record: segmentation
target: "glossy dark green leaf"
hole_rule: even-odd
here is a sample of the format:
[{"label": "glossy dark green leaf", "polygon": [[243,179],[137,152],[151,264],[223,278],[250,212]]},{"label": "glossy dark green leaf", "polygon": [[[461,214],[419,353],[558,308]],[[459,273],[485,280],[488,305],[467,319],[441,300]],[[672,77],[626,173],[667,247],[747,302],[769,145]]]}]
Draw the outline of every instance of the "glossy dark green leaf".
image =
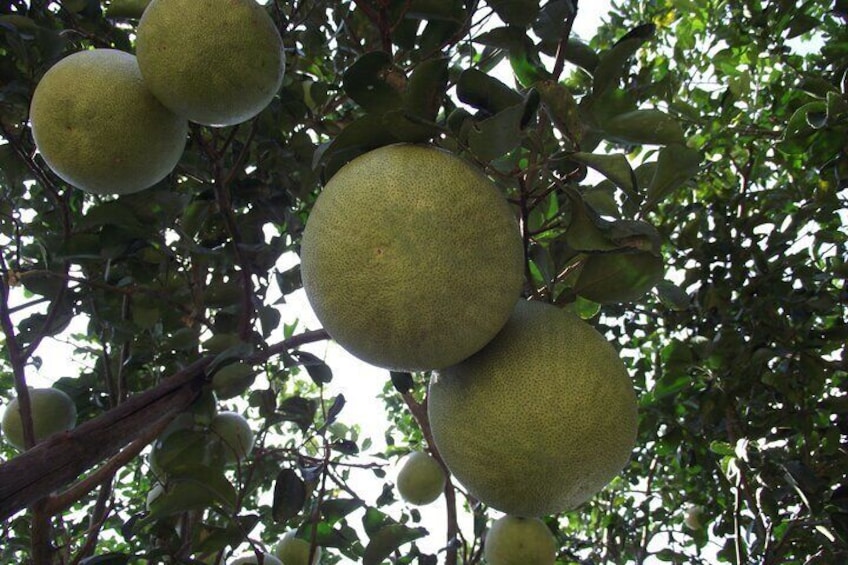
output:
[{"label": "glossy dark green leaf", "polygon": [[460,100],[465,103],[487,112],[493,115],[521,103],[523,97],[517,92],[498,80],[486,74],[475,69],[466,69],[460,76],[457,86],[457,94]]},{"label": "glossy dark green leaf", "polygon": [[648,252],[637,252],[633,253],[613,253],[592,255],[587,258],[578,278],[574,291],[585,298],[603,304],[632,302],[640,299],[663,277],[664,269],[662,258]]},{"label": "glossy dark green leaf", "polygon": [[87,557],[79,561],[79,565],[125,565],[130,562],[131,556],[124,553],[115,552],[111,552],[88,557]]},{"label": "glossy dark green leaf", "polygon": [[411,373],[407,372],[401,372],[391,371],[390,376],[393,386],[399,393],[404,394],[412,390],[414,383]]},{"label": "glossy dark green leaf", "polygon": [[652,210],[655,206],[696,175],[700,169],[701,159],[700,153],[683,145],[671,145],[660,150],[655,170],[646,190],[646,195],[642,207],[644,211]]},{"label": "glossy dark green leaf", "polygon": [[140,19],[145,9],[151,0],[111,0],[104,15],[108,18],[117,18]]},{"label": "glossy dark green leaf", "polygon": [[381,51],[375,51],[361,55],[343,75],[343,87],[348,96],[368,112],[373,113],[380,113],[402,107],[403,101],[402,94],[406,86],[406,78],[400,70],[396,68],[390,55]]},{"label": "glossy dark green leaf", "polygon": [[321,514],[324,520],[331,525],[336,523],[356,510],[363,507],[364,503],[362,500],[347,498],[334,498],[322,502],[321,507]]},{"label": "glossy dark green leaf", "polygon": [[296,423],[305,432],[312,424],[316,415],[318,407],[316,401],[299,396],[293,396],[285,399],[281,402],[278,408],[278,414],[281,419]]},{"label": "glossy dark green leaf", "polygon": [[540,10],[537,18],[532,25],[532,29],[543,42],[553,43],[557,43],[564,39],[564,35],[567,30],[565,23],[569,18],[574,16],[574,8],[572,0],[553,0],[546,3]]},{"label": "glossy dark green leaf", "polygon": [[194,470],[193,476],[178,478],[169,478],[165,492],[151,502],[150,512],[143,522],[148,523],[172,515],[213,506],[220,506],[227,510],[233,510],[236,498],[236,492],[234,488],[220,472],[210,470],[203,473],[199,467]]},{"label": "glossy dark green leaf", "polygon": [[598,97],[615,86],[627,70],[627,64],[630,58],[649,40],[653,38],[656,28],[654,24],[643,24],[633,29],[623,37],[609,50],[601,54],[594,72],[593,96]]},{"label": "glossy dark green leaf", "polygon": [[606,231],[611,223],[599,217],[597,213],[587,206],[578,191],[565,186],[564,192],[570,204],[571,212],[571,219],[565,235],[565,241],[573,249],[579,251],[611,251],[620,247],[608,239]]},{"label": "glossy dark green leaf", "polygon": [[328,425],[334,422],[346,404],[346,397],[342,394],[338,394],[334,399],[332,404],[328,410],[325,419]]},{"label": "glossy dark green leaf", "polygon": [[400,547],[415,540],[428,535],[428,531],[423,528],[412,528],[399,524],[392,524],[383,527],[372,535],[368,544],[367,544],[363,558],[363,565],[379,565],[395,551]]},{"label": "glossy dark green leaf", "polygon": [[658,110],[649,109],[645,110],[637,110],[616,116],[604,122],[602,128],[607,138],[613,141],[629,144],[649,144],[660,145],[681,144],[685,143],[685,136],[678,120],[666,113]]},{"label": "glossy dark green leaf", "polygon": [[198,542],[194,548],[198,553],[217,552],[224,549],[228,546],[238,546],[255,528],[260,523],[261,517],[257,514],[247,514],[249,515],[238,516],[233,523],[226,527],[215,527],[207,525],[202,525],[202,533]]},{"label": "glossy dark green leaf", "polygon": [[623,154],[596,154],[579,152],[571,155],[574,160],[585,164],[601,173],[623,190],[632,198],[637,198],[636,188],[637,188],[635,175],[629,162]]},{"label": "glossy dark green leaf", "polygon": [[539,0],[488,0],[488,3],[505,23],[516,26],[525,27],[531,24],[535,19],[539,11]]},{"label": "glossy dark green leaf", "polygon": [[571,92],[564,84],[548,80],[538,82],[535,87],[555,124],[562,134],[578,145],[583,135],[583,126],[581,122],[577,104]]},{"label": "glossy dark green leaf", "polygon": [[435,121],[445,95],[448,83],[448,58],[435,58],[423,62],[417,65],[411,73],[404,100],[404,108],[412,115],[431,121]]},{"label": "glossy dark green leaf", "polygon": [[591,74],[595,73],[599,63],[600,58],[596,52],[584,42],[574,37],[570,37],[567,42],[564,54],[564,59]]},{"label": "glossy dark green leaf", "polygon": [[508,108],[491,117],[473,123],[468,132],[468,141],[471,151],[482,160],[493,160],[507,153],[515,148],[520,144],[523,134],[523,130],[535,114],[540,101],[538,93],[531,89],[521,103]]},{"label": "glossy dark green leaf", "polygon": [[272,508],[272,515],[275,521],[279,523],[284,523],[298,515],[306,502],[306,485],[293,469],[283,469],[278,474],[275,480]]}]

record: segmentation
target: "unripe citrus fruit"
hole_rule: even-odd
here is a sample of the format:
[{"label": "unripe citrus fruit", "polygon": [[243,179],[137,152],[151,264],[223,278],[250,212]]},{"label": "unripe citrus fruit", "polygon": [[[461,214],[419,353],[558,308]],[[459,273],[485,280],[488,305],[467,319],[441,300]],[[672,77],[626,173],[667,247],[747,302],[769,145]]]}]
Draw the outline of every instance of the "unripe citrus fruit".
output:
[{"label": "unripe citrus fruit", "polygon": [[228,462],[241,461],[251,452],[254,442],[254,434],[249,424],[245,418],[236,412],[220,412],[213,418],[209,428],[212,435],[219,438],[224,450],[225,458]]},{"label": "unripe citrus fruit", "polygon": [[33,137],[40,153],[47,164],[59,177],[74,186],[95,194],[127,194],[145,189],[160,181],[174,169],[184,150],[187,133],[187,122],[163,106],[144,85],[135,56],[114,49],[94,49],[75,53],[62,59],[47,71],[36,87],[30,107],[30,118]]},{"label": "unripe citrus fruit", "polygon": [[446,476],[441,466],[433,457],[423,452],[412,452],[405,460],[398,474],[397,481],[398,492],[405,501],[414,505],[426,505],[436,500],[444,490],[446,482]]},{"label": "unripe citrus fruit", "polygon": [[557,545],[556,540],[548,527],[539,518],[523,518],[511,516],[504,516],[495,521],[491,526],[486,536],[484,546],[484,556],[488,565],[553,565],[556,559]]},{"label": "unripe citrus fruit", "polygon": [[274,554],[284,565],[316,565],[320,562],[321,551],[321,547],[316,547],[313,559],[310,564],[309,557],[311,545],[308,541],[296,537],[296,532],[292,529],[282,537],[275,547]]},{"label": "unripe citrus fruit", "polygon": [[[33,423],[33,429],[36,442],[40,442],[55,433],[72,429],[76,425],[77,415],[76,408],[71,398],[61,390],[54,388],[29,388],[30,410]],[[18,398],[14,398],[6,407],[2,420],[2,430],[8,442],[20,450],[24,450],[25,446],[22,417],[20,411]]]},{"label": "unripe citrus fruit", "polygon": [[398,370],[427,370],[455,364],[480,349],[502,328],[520,294],[523,282],[523,248],[517,224],[504,197],[487,177],[467,162],[443,150],[429,146],[397,144],[370,151],[345,165],[331,178],[316,201],[302,237],[301,270],[305,291],[318,317],[330,335],[352,354],[373,365]]},{"label": "unripe citrus fruit", "polygon": [[702,506],[694,505],[690,505],[685,509],[684,524],[689,530],[701,530],[704,526],[704,522],[705,512]]},{"label": "unripe citrus fruit", "polygon": [[194,122],[214,126],[234,125],[254,117],[270,103],[282,83],[285,67],[282,40],[274,22],[265,9],[253,0],[153,0],[146,9],[139,23],[137,35],[137,54],[144,79],[153,93],[170,109]]},{"label": "unripe citrus fruit", "polygon": [[[229,562],[229,565],[255,565],[259,563],[259,561],[255,553],[253,553],[237,558]],[[270,553],[264,553],[263,565],[286,565]]]},{"label": "unripe citrus fruit", "polygon": [[541,516],[568,510],[591,498],[619,473],[628,460],[635,442],[637,423],[637,401],[629,375],[615,349],[598,331],[574,314],[540,302],[520,301],[503,330],[482,350],[465,361],[432,375],[429,388],[428,411],[434,441],[448,469],[477,499],[492,507],[514,516]]}]

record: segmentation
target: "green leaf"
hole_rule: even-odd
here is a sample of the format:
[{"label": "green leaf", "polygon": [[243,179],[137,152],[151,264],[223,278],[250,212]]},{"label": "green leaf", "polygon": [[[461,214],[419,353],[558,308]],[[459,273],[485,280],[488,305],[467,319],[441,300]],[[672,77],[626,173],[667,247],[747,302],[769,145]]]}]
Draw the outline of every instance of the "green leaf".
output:
[{"label": "green leaf", "polygon": [[468,131],[468,141],[471,151],[482,160],[486,161],[493,160],[507,153],[515,148],[521,143],[524,129],[537,110],[540,100],[538,93],[532,88],[522,102],[506,109],[493,116],[480,121],[476,121]]},{"label": "green leaf", "polygon": [[442,103],[447,87],[449,78],[447,58],[436,58],[427,60],[417,65],[412,72],[409,81],[405,94],[404,107],[410,114],[431,121],[435,121]]},{"label": "green leaf", "polygon": [[691,306],[691,300],[684,290],[670,281],[664,280],[657,283],[656,288],[659,299],[664,305],[672,310],[679,311],[684,311]]},{"label": "green leaf", "polygon": [[348,96],[363,108],[370,113],[382,113],[387,111],[401,108],[403,104],[402,94],[406,84],[406,79],[401,70],[394,65],[390,54],[380,51],[363,54],[344,73],[342,82],[344,89]]},{"label": "green leaf", "polygon": [[565,23],[569,18],[574,17],[574,8],[572,0],[553,0],[546,3],[541,9],[535,22],[533,22],[532,29],[543,42],[554,44],[558,43],[563,39],[568,30]]},{"label": "green leaf", "polygon": [[303,351],[292,351],[291,356],[296,357],[300,365],[304,366],[315,384],[320,385],[328,383],[332,381],[332,371],[326,363],[314,354]]},{"label": "green leaf", "polygon": [[615,86],[624,74],[628,60],[635,54],[642,45],[654,36],[656,29],[655,24],[643,24],[633,29],[623,37],[608,51],[601,55],[594,72],[593,97],[598,98],[605,92]]},{"label": "green leaf", "polygon": [[565,85],[549,80],[538,82],[535,87],[555,124],[562,134],[578,145],[583,135],[583,126],[581,122],[577,104],[570,90]]},{"label": "green leaf", "polygon": [[699,152],[682,145],[674,145],[663,148],[659,154],[653,176],[647,188],[645,200],[642,206],[643,213],[652,210],[656,205],[696,175],[700,168],[701,156]]},{"label": "green leaf", "polygon": [[393,386],[399,393],[404,394],[410,391],[414,386],[414,382],[411,373],[407,372],[401,372],[391,371],[390,376]]},{"label": "green leaf", "polygon": [[111,0],[104,15],[108,18],[112,18],[121,19],[125,18],[130,19],[140,19],[144,11],[151,0]]},{"label": "green leaf", "polygon": [[724,441],[714,440],[709,444],[709,450],[714,453],[721,456],[729,456],[733,457],[736,453],[735,448],[730,444]]},{"label": "green leaf", "polygon": [[517,92],[498,80],[478,70],[471,68],[462,72],[457,84],[457,94],[460,100],[465,103],[494,115],[506,109],[522,103],[522,96]]},{"label": "green leaf", "polygon": [[599,63],[600,59],[597,53],[585,43],[575,37],[570,37],[567,41],[565,51],[565,60],[583,69],[591,74],[595,73]]},{"label": "green leaf", "polygon": [[610,222],[602,219],[591,209],[585,203],[580,193],[570,187],[565,187],[564,192],[571,204],[571,219],[565,235],[565,241],[573,249],[579,251],[611,251],[617,249],[617,245],[610,241],[606,234]]},{"label": "green leaf", "polygon": [[210,553],[217,552],[229,546],[238,546],[245,538],[259,524],[261,517],[257,514],[249,514],[242,516],[238,516],[235,521],[226,527],[215,527],[205,524],[201,526],[201,533],[199,541],[192,548],[198,553]]},{"label": "green leaf", "polygon": [[283,469],[278,474],[275,480],[275,484],[273,497],[272,514],[274,520],[279,523],[284,523],[298,515],[305,504],[306,498],[306,486],[303,481],[293,469]]},{"label": "green leaf", "polygon": [[143,520],[145,524],[171,515],[212,506],[221,506],[227,511],[232,511],[235,507],[237,495],[235,488],[226,478],[221,471],[206,467],[196,466],[179,475],[169,477],[166,485],[165,492],[151,502],[149,515]]},{"label": "green leaf", "polygon": [[364,501],[358,499],[344,498],[336,498],[323,501],[321,504],[321,513],[325,521],[331,525],[336,523],[351,513],[365,505]]},{"label": "green leaf", "polygon": [[392,524],[383,527],[371,536],[363,557],[363,565],[379,565],[401,546],[428,535],[428,531],[422,527],[412,528],[398,524]]},{"label": "green leaf", "polygon": [[664,269],[662,258],[650,252],[638,252],[634,253],[617,253],[593,255],[588,257],[581,271],[574,288],[576,293],[590,300],[603,304],[632,302],[638,300],[656,284],[663,277]]},{"label": "green leaf", "polygon": [[131,556],[123,553],[111,552],[85,558],[79,561],[79,565],[125,565],[129,563]]},{"label": "green leaf", "polygon": [[526,27],[534,21],[539,11],[539,0],[488,0],[489,4],[492,8],[505,23],[521,27]]},{"label": "green leaf", "polygon": [[626,157],[622,154],[596,154],[579,152],[571,155],[572,159],[585,164],[601,173],[623,190],[634,200],[637,198],[636,187],[637,187],[635,174]]},{"label": "green leaf", "polygon": [[601,125],[606,137],[612,141],[620,142],[628,144],[649,144],[660,145],[681,144],[685,143],[685,135],[677,119],[662,111],[653,109],[637,110],[621,114],[605,121]]},{"label": "green leaf", "polygon": [[279,416],[282,420],[294,422],[299,426],[301,430],[306,431],[313,423],[318,407],[315,401],[298,396],[292,396],[282,401],[278,409]]}]

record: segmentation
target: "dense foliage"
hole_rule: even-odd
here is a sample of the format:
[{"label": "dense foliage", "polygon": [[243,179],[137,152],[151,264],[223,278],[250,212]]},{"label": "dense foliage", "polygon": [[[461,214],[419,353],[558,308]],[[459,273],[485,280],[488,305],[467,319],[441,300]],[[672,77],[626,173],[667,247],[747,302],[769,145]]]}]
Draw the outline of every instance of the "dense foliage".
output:
[{"label": "dense foliage", "polygon": [[[485,525],[497,515],[467,498],[458,483],[445,490],[447,538],[432,544],[418,510],[399,503],[387,470],[396,455],[427,446],[425,375],[385,374],[386,451],[378,454],[346,419],[345,398],[323,393],[330,379],[357,378],[301,349],[328,336],[282,322],[286,296],[300,288],[299,268],[291,266],[308,213],[323,182],[354,155],[397,141],[434,142],[475,162],[502,186],[521,222],[527,265],[526,295],[576,309],[619,345],[640,396],[640,433],[631,462],[620,477],[588,504],[545,521],[557,535],[561,563],[834,563],[848,561],[848,444],[846,377],[848,242],[848,2],[673,0],[615,2],[604,26],[586,43],[571,37],[572,24],[592,3],[567,0],[294,0],[273,0],[266,6],[283,35],[288,67],[280,94],[258,118],[231,128],[193,127],[177,171],[149,190],[116,198],[89,195],[60,182],[37,155],[27,123],[29,101],[40,76],[63,55],[95,46],[133,51],[138,2],[11,0],[0,15],[0,322],[3,332],[0,391],[6,402],[24,391],[57,337],[74,347],[68,376],[55,383],[76,402],[81,428],[22,453],[0,443],[0,563],[200,563],[274,543],[289,529],[325,548],[321,562],[480,563]],[[212,411],[211,382],[219,405],[247,414],[258,443],[245,461],[221,468],[184,440],[169,471],[179,482],[147,509],[145,498],[156,482],[147,447],[182,410],[202,422]],[[360,495],[365,482],[386,483],[375,502]],[[494,79],[492,69],[508,62],[516,82]],[[460,528],[465,513],[473,514],[472,528]]]}]

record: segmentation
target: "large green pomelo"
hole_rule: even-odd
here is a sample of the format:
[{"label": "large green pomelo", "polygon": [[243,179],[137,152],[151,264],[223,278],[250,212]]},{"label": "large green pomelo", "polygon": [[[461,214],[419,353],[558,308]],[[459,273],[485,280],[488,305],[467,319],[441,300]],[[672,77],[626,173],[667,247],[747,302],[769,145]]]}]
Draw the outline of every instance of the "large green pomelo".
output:
[{"label": "large green pomelo", "polygon": [[213,126],[233,125],[250,119],[267,107],[281,86],[285,69],[285,61],[282,40],[276,25],[264,7],[251,0],[153,0],[146,9],[139,23],[137,35],[137,54],[142,74],[151,91],[170,109],[196,123]]},{"label": "large green pomelo", "polygon": [[164,107],[145,86],[135,57],[128,53],[111,49],[96,49],[77,52],[62,59],[46,72],[36,87],[30,107],[31,130],[38,150],[49,167],[61,178],[72,185],[95,194],[128,194],[148,188],[163,179],[174,169],[184,151],[188,127],[187,121]]},{"label": "large green pomelo", "polygon": [[[77,419],[77,411],[72,399],[64,392],[55,388],[29,388],[30,409],[32,418],[35,441],[39,442],[56,433],[69,430],[75,427]],[[25,447],[23,424],[17,396],[7,405],[2,418],[2,430],[8,442],[23,452]]]},{"label": "large green pomelo", "polygon": [[530,517],[543,516],[572,509],[592,497],[623,469],[634,446],[637,428],[637,399],[629,376],[615,349],[602,335],[576,315],[545,303],[521,301],[500,334],[477,354],[432,376],[429,389],[428,412],[435,445],[448,468],[473,496],[488,505],[511,515]]},{"label": "large green pomelo", "polygon": [[431,146],[396,144],[371,151],[346,164],[331,178],[312,208],[302,239],[301,270],[305,291],[321,323],[337,342],[359,358],[377,366],[399,370],[429,370],[454,364],[474,353],[494,337],[506,321],[522,289],[524,268],[523,248],[517,224],[507,202],[494,184],[474,166],[450,153]]}]

